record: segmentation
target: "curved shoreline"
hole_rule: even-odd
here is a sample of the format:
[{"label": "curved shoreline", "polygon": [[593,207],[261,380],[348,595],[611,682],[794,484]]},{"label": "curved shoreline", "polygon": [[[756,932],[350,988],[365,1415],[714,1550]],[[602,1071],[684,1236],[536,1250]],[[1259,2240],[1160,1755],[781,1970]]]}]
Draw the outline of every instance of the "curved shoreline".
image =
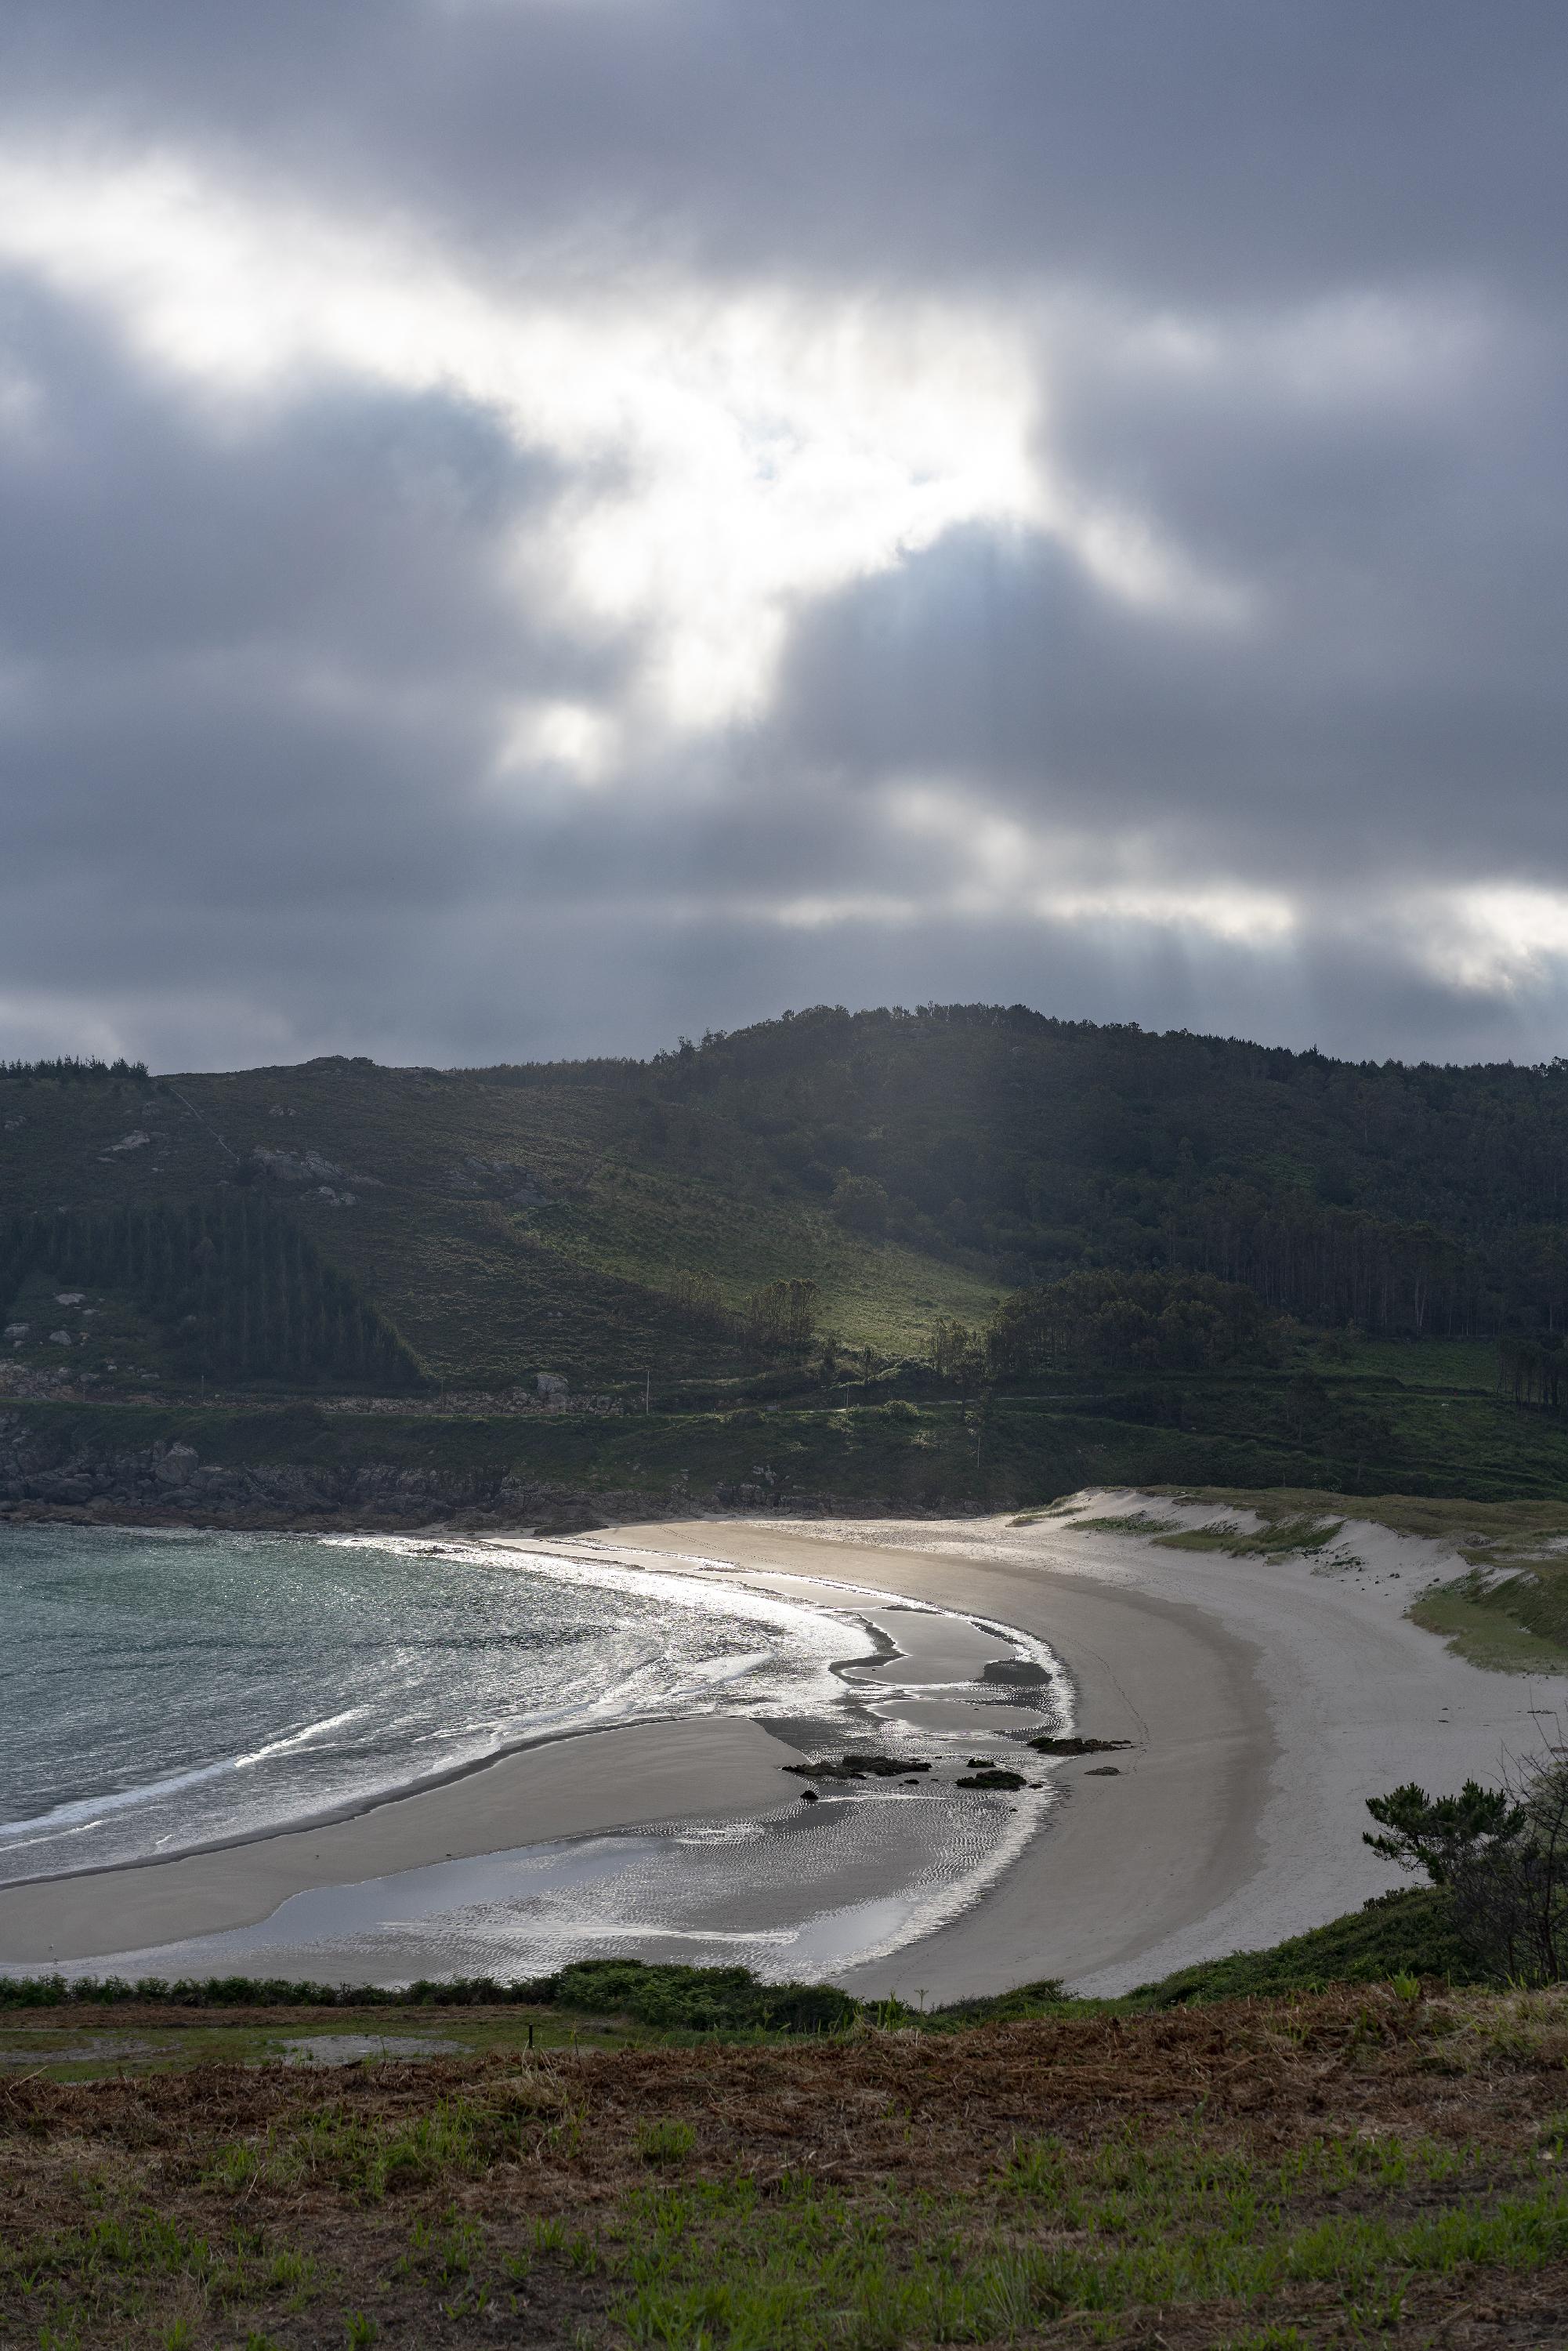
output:
[{"label": "curved shoreline", "polygon": [[[792,1813],[800,1783],[780,1781],[781,1769],[799,1761],[800,1748],[748,1715],[679,1712],[582,1723],[527,1736],[503,1750],[453,1764],[418,1783],[354,1797],[284,1825],[258,1827],[167,1853],[60,1870],[0,1886],[0,1970],[107,1959],[133,1968],[139,1954],[258,1926],[295,1895],[353,1886],[441,1864],[519,1852],[617,1831]],[[902,1597],[856,1583],[821,1596],[855,1640],[856,1653],[830,1662],[835,1678],[889,1671],[905,1652],[865,1612]],[[631,1577],[655,1572],[699,1574],[704,1584],[749,1585],[750,1578],[713,1573],[717,1564],[642,1559],[615,1562]],[[949,1624],[946,1652],[974,1632],[963,1613],[933,1605],[921,1615],[926,1625]],[[513,1538],[484,1547],[552,1557],[538,1539]],[[768,1594],[813,1606],[805,1593]]]},{"label": "curved shoreline", "polygon": [[[537,1751],[585,1740],[615,1737],[638,1729],[676,1726],[710,1718],[674,1714],[640,1714],[625,1721],[579,1725],[517,1740],[489,1752],[453,1764],[411,1784],[364,1793],[280,1824],[265,1825],[184,1845],[172,1853],[138,1855],[0,1882],[0,1907],[10,1896],[30,1889],[65,1886],[84,1879],[106,1879],[129,1873],[153,1870],[273,1842],[284,1836],[309,1834],[359,1822],[381,1811],[434,1793]],[[0,1965],[5,1961],[3,1915],[0,1911]]]},{"label": "curved shoreline", "polygon": [[613,1540],[651,1558],[689,1547],[727,1556],[738,1573],[842,1576],[846,1560],[870,1555],[878,1584],[968,1611],[990,1609],[1050,1643],[1079,1690],[1081,1733],[1144,1740],[1104,1778],[1092,1758],[1058,1768],[1065,1802],[995,1889],[958,1921],[841,1980],[863,1994],[896,1991],[950,2001],[1055,1977],[1077,1992],[1113,1994],[1228,1951],[1265,1947],[1343,1914],[1402,1880],[1362,1844],[1365,1798],[1414,1778],[1431,1787],[1496,1780],[1505,1754],[1541,1744],[1542,1722],[1568,1722],[1568,1677],[1490,1673],[1467,1663],[1404,1613],[1421,1588],[1456,1573],[1459,1562],[1438,1543],[1349,1520],[1340,1531],[1344,1567],[1306,1557],[1264,1559],[1166,1548],[1113,1526],[1134,1508],[1196,1526],[1225,1513],[1124,1491],[1078,1497],[1078,1511],[1101,1515],[1102,1531],[1073,1529],[1071,1506],[1034,1520],[852,1521],[620,1529]]},{"label": "curved shoreline", "polygon": [[[675,1724],[699,1719],[693,1710],[633,1708],[531,1729],[482,1752],[438,1767],[393,1786],[361,1791],[284,1820],[182,1844],[172,1851],[89,1862],[0,1880],[0,1902],[26,1887],[65,1884],[81,1878],[106,1878],[131,1871],[145,1870],[356,1821],[387,1806],[399,1804],[485,1772],[514,1758],[544,1748],[653,1725]],[[471,1552],[489,1554],[487,1564],[517,1552],[543,1566],[560,1561],[560,1554],[545,1547],[549,1539],[455,1537],[448,1533],[438,1540],[443,1557]],[[862,1655],[830,1660],[825,1671],[837,1677],[883,1656],[894,1654],[893,1645],[868,1622],[858,1626],[866,1645]],[[408,1542],[407,1536],[368,1533],[362,1539],[371,1545]],[[93,1531],[144,1535],[149,1530],[107,1526]],[[294,1530],[306,1543],[327,1541],[317,1530]],[[583,1564],[575,1555],[564,1563]]]},{"label": "curved shoreline", "polygon": [[[1481,1672],[1403,1614],[1419,1586],[1454,1570],[1437,1545],[1347,1522],[1356,1573],[1326,1573],[1322,1562],[1163,1550],[1131,1533],[1077,1530],[1061,1514],[1039,1523],[701,1520],[621,1528],[573,1541],[633,1565],[738,1583],[841,1610],[872,1594],[1011,1627],[1047,1645],[1070,1676],[1081,1735],[1133,1741],[1112,1759],[1063,1759],[1051,1769],[1061,1796],[1045,1823],[970,1907],[873,1961],[845,1966],[836,1979],[853,1991],[948,2001],[1055,1977],[1077,1991],[1114,1992],[1221,1952],[1266,1945],[1349,1909],[1397,1879],[1361,1844],[1364,1797],[1414,1777],[1431,1786],[1495,1776],[1502,1752],[1540,1738],[1542,1721],[1568,1714],[1568,1679]],[[559,1735],[339,1821],[193,1855],[0,1889],[0,1964],[13,1967],[130,1951],[263,1918],[293,1891],[359,1882],[452,1855],[473,1856],[674,1819],[727,1820],[779,1808],[779,1766],[795,1752],[743,1716],[709,1715]]]},{"label": "curved shoreline", "polygon": [[[921,1546],[926,1528],[903,1527],[898,1549],[884,1542],[892,1528],[830,1533],[752,1525],[704,1528],[705,1551],[740,1573],[841,1576],[854,1554],[873,1550],[877,1584],[923,1602],[997,1616],[1049,1643],[1072,1680],[1078,1733],[1134,1743],[1110,1759],[1064,1759],[1052,1771],[1063,1800],[1009,1868],[971,1910],[882,1960],[846,1971],[837,1980],[861,1994],[923,1993],[933,2002],[977,1996],[1053,1977],[1073,1981],[1121,1968],[1219,1907],[1260,1865],[1262,1804],[1278,1750],[1254,1646],[1187,1603],[1120,1590],[1065,1571],[1043,1577],[1033,1562],[962,1560]],[[693,1531],[653,1526],[615,1531],[616,1547],[670,1559]]]},{"label": "curved shoreline", "polygon": [[744,1718],[711,1715],[628,1724],[547,1740],[323,1825],[276,1832],[170,1859],[142,1860],[67,1877],[27,1881],[0,1889],[0,1965],[13,1970],[125,1955],[258,1924],[293,1895],[392,1875],[446,1859],[463,1859],[674,1819],[712,1820],[780,1803],[780,1768],[795,1752]]}]

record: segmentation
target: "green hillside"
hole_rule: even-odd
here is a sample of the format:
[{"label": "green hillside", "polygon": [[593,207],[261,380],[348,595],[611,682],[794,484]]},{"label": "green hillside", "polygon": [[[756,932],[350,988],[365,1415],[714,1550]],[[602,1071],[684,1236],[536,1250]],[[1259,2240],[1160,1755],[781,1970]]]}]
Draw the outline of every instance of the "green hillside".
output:
[{"label": "green hillside", "polygon": [[1178,1267],[1249,1284],[1273,1307],[1313,1323],[1359,1322],[1372,1330],[1447,1334],[1568,1326],[1568,1061],[1539,1068],[1350,1063],[1232,1040],[1054,1020],[1023,1008],[927,1007],[915,1012],[816,1009],[664,1055],[653,1072],[663,1102],[705,1105],[756,1134],[774,1164],[805,1187],[830,1188],[841,1166],[886,1195],[888,1230],[922,1247],[973,1254],[1013,1282],[1052,1278],[1087,1265]]},{"label": "green hillside", "polygon": [[[0,1071],[0,1274],[12,1380],[89,1372],[109,1390],[196,1383],[391,1391],[412,1382],[494,1393],[552,1372],[576,1390],[690,1389],[843,1359],[925,1357],[938,1322],[980,1322],[1010,1289],[1102,1268],[1200,1274],[1248,1286],[1272,1317],[1471,1349],[1457,1384],[1445,1349],[1401,1347],[1400,1385],[1490,1388],[1500,1332],[1531,1347],[1520,1394],[1552,1403],[1568,1306],[1568,1065],[1453,1069],[1346,1063],[1230,1040],[1053,1020],[1019,1008],[928,1007],[913,1013],[819,1008],[636,1061],[439,1071],[330,1058],[299,1067],[165,1078],[57,1063]],[[1390,1450],[1378,1429],[1404,1423],[1364,1393],[1343,1410],[1321,1382],[1258,1400],[1253,1437],[1350,1464]],[[814,1282],[811,1347],[783,1345],[749,1306],[770,1283]],[[1166,1398],[1154,1416],[1236,1440],[1237,1405]]]},{"label": "green hillside", "polygon": [[[842,1227],[826,1204],[781,1179],[746,1127],[696,1107],[664,1134],[637,1099],[616,1086],[510,1082],[484,1072],[442,1074],[329,1059],[290,1069],[146,1081],[122,1072],[89,1082],[56,1076],[0,1078],[0,1214],[110,1217],[247,1195],[288,1216],[316,1253],[348,1276],[436,1379],[490,1390],[553,1371],[576,1387],[755,1369],[769,1359],[738,1327],[673,1305],[668,1292],[683,1273],[710,1276],[721,1308],[739,1325],[748,1297],[780,1279],[816,1281],[818,1330],[845,1345],[894,1356],[917,1349],[938,1316],[981,1317],[999,1294],[990,1271]],[[87,1300],[98,1329],[82,1330],[53,1300],[82,1280],[74,1257],[67,1272],[37,1270],[1,1305],[29,1331],[5,1353],[26,1365],[93,1367],[103,1380],[180,1374],[165,1339],[111,1283]],[[48,1334],[64,1321],[88,1351],[67,1354]]]}]

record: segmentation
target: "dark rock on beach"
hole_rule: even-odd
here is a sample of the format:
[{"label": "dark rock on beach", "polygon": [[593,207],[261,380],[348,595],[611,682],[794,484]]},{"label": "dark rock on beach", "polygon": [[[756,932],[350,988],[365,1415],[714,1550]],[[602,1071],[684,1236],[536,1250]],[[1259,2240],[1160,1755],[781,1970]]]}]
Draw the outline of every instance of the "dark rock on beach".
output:
[{"label": "dark rock on beach", "polygon": [[928,1761],[893,1758],[876,1754],[848,1752],[839,1761],[791,1764],[780,1767],[786,1773],[813,1780],[852,1781],[865,1778],[902,1779],[910,1774],[928,1772],[933,1767]]},{"label": "dark rock on beach", "polygon": [[1079,1756],[1129,1749],[1134,1742],[1126,1740],[1105,1740],[1071,1736],[1041,1736],[1030,1739],[1027,1743],[1034,1750],[1042,1754],[1057,1756]]}]

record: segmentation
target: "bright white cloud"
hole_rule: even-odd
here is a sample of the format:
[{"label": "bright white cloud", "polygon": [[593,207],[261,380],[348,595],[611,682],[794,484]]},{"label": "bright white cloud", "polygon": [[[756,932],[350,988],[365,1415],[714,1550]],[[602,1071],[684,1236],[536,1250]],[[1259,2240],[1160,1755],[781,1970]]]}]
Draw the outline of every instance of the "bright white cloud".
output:
[{"label": "bright white cloud", "polygon": [[547,767],[563,769],[578,782],[587,786],[600,782],[612,768],[621,747],[619,730],[611,716],[582,702],[555,699],[529,701],[516,711],[506,729],[496,762],[496,774],[501,778]]},{"label": "bright white cloud", "polygon": [[120,167],[81,160],[73,167],[11,162],[0,174],[0,251],[110,311],[146,358],[220,398],[214,424],[243,431],[245,402],[277,399],[330,371],[410,391],[449,391],[501,416],[520,446],[549,452],[577,475],[550,528],[517,549],[519,576],[573,600],[583,616],[648,631],[653,708],[678,725],[706,725],[748,714],[764,696],[784,626],[797,602],[888,565],[958,522],[1039,520],[1043,498],[1030,452],[1034,381],[1018,337],[982,315],[934,305],[893,311],[856,298],[810,303],[776,287],[728,292],[614,277],[563,288],[542,272],[505,283],[468,275],[412,227],[371,231],[218,187],[172,160]]},{"label": "bright white cloud", "polygon": [[1442,980],[1481,994],[1516,994],[1568,977],[1568,891],[1517,884],[1483,884],[1440,894],[1414,911],[1409,919],[1420,941],[1429,968]]},{"label": "bright white cloud", "polygon": [[1040,455],[1038,329],[1019,312],[946,301],[801,294],[779,285],[727,289],[609,271],[592,277],[523,262],[509,279],[476,275],[408,222],[371,228],[220,184],[172,156],[126,164],[83,152],[71,161],[11,159],[0,172],[0,253],[110,312],[144,358],[209,394],[212,428],[243,434],[248,403],[276,401],[334,371],[407,392],[451,392],[502,418],[518,444],[558,458],[576,485],[516,550],[519,585],[567,599],[583,621],[639,630],[649,648],[643,681],[647,718],[699,728],[758,714],[786,629],[801,603],[891,566],[963,523],[1051,530],[1113,595],[1207,621],[1235,619],[1245,606],[1233,588],[1207,580],[1138,517],[1054,477]]},{"label": "bright white cloud", "polygon": [[1040,892],[1033,903],[1040,916],[1061,923],[1178,931],[1231,944],[1263,946],[1282,945],[1297,932],[1300,912],[1286,896],[1237,881],[1227,884],[1143,885]]},{"label": "bright white cloud", "polygon": [[789,928],[818,929],[844,925],[905,926],[922,921],[1006,922],[1180,936],[1189,941],[1275,948],[1293,940],[1301,913],[1288,894],[1236,879],[1199,880],[1158,876],[1156,853],[1134,841],[1119,844],[1113,862],[1124,869],[1120,877],[1105,877],[1105,844],[1080,840],[1044,825],[1037,829],[936,783],[904,784],[883,795],[883,808],[893,834],[929,853],[928,877],[925,888],[804,893],[747,903],[747,912]]}]

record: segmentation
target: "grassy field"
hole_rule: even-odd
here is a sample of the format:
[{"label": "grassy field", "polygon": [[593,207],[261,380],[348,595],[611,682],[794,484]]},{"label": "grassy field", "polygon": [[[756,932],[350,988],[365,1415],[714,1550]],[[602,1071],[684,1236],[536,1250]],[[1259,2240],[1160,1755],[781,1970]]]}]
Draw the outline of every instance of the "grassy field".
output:
[{"label": "grassy field", "polygon": [[1496,1343],[1490,1340],[1454,1339],[1385,1341],[1359,1339],[1347,1347],[1314,1345],[1308,1351],[1316,1366],[1338,1378],[1356,1378],[1372,1383],[1394,1382],[1402,1386],[1453,1394],[1494,1393],[1499,1379]]},{"label": "grassy field", "polygon": [[[1540,2346],[1563,2339],[1568,2304],[1568,2120],[1562,2090],[1568,2015],[1563,1996],[1469,1991],[1397,1982],[1139,2013],[1082,2008],[962,2026],[871,2018],[832,2037],[652,2037],[624,2023],[595,2034],[538,2016],[531,2051],[522,2017],[332,2011],[233,2022],[220,2052],[208,2020],[189,2024],[183,2058],[72,2081],[56,2055],[18,2047],[0,2109],[0,2322],[6,2343],[174,2351],[315,2351],[328,2346],[663,2346],[676,2351],[866,2351],[949,2343],[1292,2351],[1333,2344]],[[357,2064],[315,2070],[276,2063],[279,2022],[297,2042],[357,2030],[371,2044]],[[81,2011],[75,2030],[178,2036],[165,2018]],[[420,2053],[378,2054],[375,2036],[425,2042]]]}]

